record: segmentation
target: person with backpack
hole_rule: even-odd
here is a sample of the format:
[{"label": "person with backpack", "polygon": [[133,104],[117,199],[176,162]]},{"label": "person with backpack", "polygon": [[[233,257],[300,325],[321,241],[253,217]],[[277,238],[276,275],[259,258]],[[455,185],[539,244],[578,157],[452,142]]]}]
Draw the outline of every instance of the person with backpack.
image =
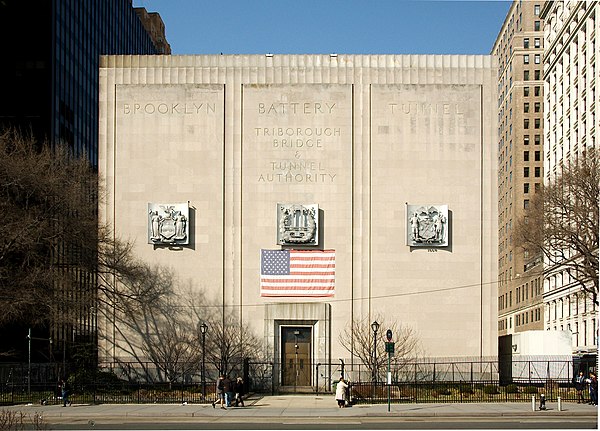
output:
[{"label": "person with backpack", "polygon": [[221,409],[226,409],[225,404],[225,387],[224,383],[225,377],[222,373],[218,379],[216,383],[216,393],[217,397],[212,403],[212,407],[215,408],[216,404],[216,403],[220,401]]}]

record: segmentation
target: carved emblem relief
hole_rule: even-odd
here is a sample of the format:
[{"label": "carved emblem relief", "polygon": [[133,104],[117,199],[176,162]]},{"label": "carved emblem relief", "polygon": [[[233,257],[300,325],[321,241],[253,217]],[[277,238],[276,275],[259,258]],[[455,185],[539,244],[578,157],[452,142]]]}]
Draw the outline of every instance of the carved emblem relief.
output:
[{"label": "carved emblem relief", "polygon": [[281,245],[318,245],[318,205],[314,204],[307,205],[303,204],[285,204],[277,203],[277,221],[278,227],[277,242]]},{"label": "carved emblem relief", "polygon": [[184,245],[189,244],[189,207],[187,203],[171,204],[164,204],[148,203],[148,243],[159,245]]},{"label": "carved emblem relief", "polygon": [[407,245],[415,247],[443,247],[448,245],[448,205],[407,205]]}]

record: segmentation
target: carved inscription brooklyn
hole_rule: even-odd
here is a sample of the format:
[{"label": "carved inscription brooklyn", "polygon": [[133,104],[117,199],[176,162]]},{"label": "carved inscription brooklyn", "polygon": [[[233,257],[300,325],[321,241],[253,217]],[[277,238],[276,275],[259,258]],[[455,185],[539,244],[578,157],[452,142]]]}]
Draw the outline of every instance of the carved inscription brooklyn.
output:
[{"label": "carved inscription brooklyn", "polygon": [[182,114],[186,115],[193,114],[212,114],[216,113],[216,103],[188,102],[181,103],[171,102],[160,102],[156,103],[123,103],[123,114],[127,115],[144,114],[150,115],[157,114],[167,115],[168,114]]}]

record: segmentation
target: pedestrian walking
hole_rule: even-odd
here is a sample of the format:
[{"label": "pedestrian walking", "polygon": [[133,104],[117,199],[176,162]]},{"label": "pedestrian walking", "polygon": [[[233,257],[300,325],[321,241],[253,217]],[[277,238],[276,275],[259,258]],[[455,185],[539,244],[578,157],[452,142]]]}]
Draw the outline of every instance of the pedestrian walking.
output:
[{"label": "pedestrian walking", "polygon": [[580,371],[578,376],[576,377],[575,382],[575,388],[577,392],[577,403],[584,403],[586,402],[585,398],[583,394],[583,391],[586,385],[586,380],[583,371]]},{"label": "pedestrian walking", "polygon": [[596,374],[590,371],[589,378],[585,380],[587,381],[585,382],[589,383],[589,388],[590,400],[589,404],[596,405],[598,404],[598,383]]},{"label": "pedestrian walking", "polygon": [[343,408],[346,407],[346,391],[348,388],[348,386],[345,381],[343,377],[341,377],[337,384],[336,389],[336,393],[335,397],[339,408]]},{"label": "pedestrian walking", "polygon": [[223,383],[225,394],[225,403],[226,407],[231,407],[231,405],[234,395],[234,391],[233,382],[230,380],[228,375],[226,375],[223,381]]},{"label": "pedestrian walking", "polygon": [[221,409],[226,409],[225,406],[225,390],[224,381],[225,377],[222,373],[218,379],[216,383],[216,392],[217,398],[213,401],[212,406],[214,409],[218,401],[219,402],[220,402]]},{"label": "pedestrian walking", "polygon": [[235,407],[238,407],[241,403],[241,407],[244,407],[243,397],[244,393],[244,383],[242,378],[238,376],[234,385],[235,399]]},{"label": "pedestrian walking", "polygon": [[68,398],[68,389],[67,382],[63,379],[60,380],[59,386],[63,403],[63,407],[67,406],[68,403],[69,407],[72,403]]}]

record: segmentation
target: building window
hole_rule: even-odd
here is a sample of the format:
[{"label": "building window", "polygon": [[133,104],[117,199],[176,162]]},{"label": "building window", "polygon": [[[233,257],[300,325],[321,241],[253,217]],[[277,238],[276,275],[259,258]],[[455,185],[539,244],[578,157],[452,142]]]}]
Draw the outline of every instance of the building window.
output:
[{"label": "building window", "polygon": [[525,113],[529,113],[530,105],[528,102],[525,102],[524,105],[524,111]]},{"label": "building window", "polygon": [[541,27],[541,25],[540,21],[534,21],[534,31],[540,31]]},{"label": "building window", "polygon": [[531,202],[527,199],[525,199],[523,203],[523,207],[526,211],[529,207],[529,202]]},{"label": "building window", "polygon": [[523,41],[523,47],[525,48],[529,48],[529,38],[524,38]]},{"label": "building window", "polygon": [[539,38],[534,38],[534,48],[540,48],[541,46],[541,39]]},{"label": "building window", "polygon": [[524,183],[524,193],[527,194],[529,193],[529,183]]},{"label": "building window", "polygon": [[529,145],[530,139],[529,135],[524,135],[524,145]]},{"label": "building window", "polygon": [[541,159],[541,152],[539,151],[535,151],[534,156],[534,160],[536,161],[540,161]]},{"label": "building window", "polygon": [[529,161],[529,151],[524,151],[524,161]]},{"label": "building window", "polygon": [[535,86],[534,89],[534,96],[540,96],[540,86]]},{"label": "building window", "polygon": [[540,145],[541,143],[541,135],[535,135],[534,138],[534,144],[536,145]]},{"label": "building window", "polygon": [[530,94],[529,87],[527,86],[525,87],[523,87],[523,93],[524,97],[529,97],[529,92]]},{"label": "building window", "polygon": [[524,55],[523,56],[523,63],[525,64],[529,64],[529,56],[530,55],[526,54]]},{"label": "building window", "polygon": [[527,81],[529,80],[529,70],[524,70],[524,80]]},{"label": "building window", "polygon": [[540,14],[540,5],[534,5],[534,14],[535,16],[539,16]]},{"label": "building window", "polygon": [[541,190],[541,183],[535,183],[534,187],[535,193],[539,193]]},{"label": "building window", "polygon": [[535,177],[539,178],[541,175],[541,168],[539,167],[535,167],[534,169],[534,173]]},{"label": "building window", "polygon": [[534,63],[536,64],[540,64],[541,60],[541,58],[540,54],[535,54],[534,57]]},{"label": "building window", "polygon": [[541,75],[540,70],[534,70],[534,78],[535,80],[539,80],[541,79]]},{"label": "building window", "polygon": [[529,129],[529,119],[524,119],[524,129]]},{"label": "building window", "polygon": [[539,113],[541,109],[541,103],[539,102],[535,102],[534,105],[534,112]]},{"label": "building window", "polygon": [[524,177],[527,178],[529,177],[529,167],[524,167]]},{"label": "building window", "polygon": [[536,118],[535,120],[534,118],[534,125],[535,129],[539,129],[541,124],[541,120],[540,118]]}]

